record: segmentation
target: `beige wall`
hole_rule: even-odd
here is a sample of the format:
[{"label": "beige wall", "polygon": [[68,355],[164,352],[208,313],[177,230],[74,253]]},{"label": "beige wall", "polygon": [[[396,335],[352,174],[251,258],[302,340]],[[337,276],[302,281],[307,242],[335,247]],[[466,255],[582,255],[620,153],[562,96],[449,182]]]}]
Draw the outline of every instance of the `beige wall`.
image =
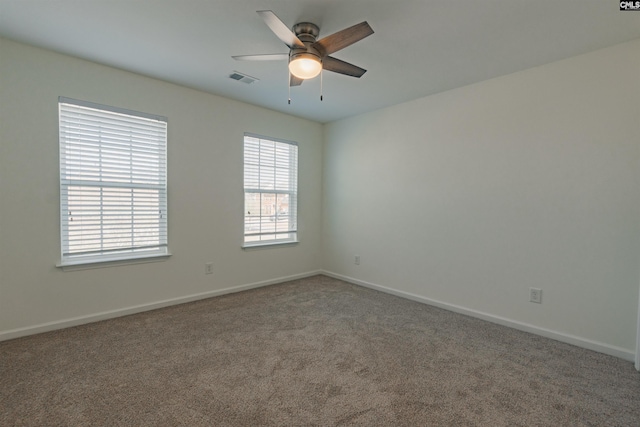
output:
[{"label": "beige wall", "polygon": [[[639,146],[640,40],[322,126],[312,122],[107,67],[0,39],[0,339],[7,338],[304,275],[321,270],[359,283],[631,359],[634,353],[637,315],[640,248]],[[76,271],[62,271],[54,266],[59,257],[57,97],[61,95],[169,117],[169,237],[172,256],[168,261]],[[242,251],[242,136],[244,131],[297,141],[300,145],[299,245],[274,249]],[[528,303],[528,287],[543,288],[543,305]],[[214,262],[214,275],[204,275],[205,262]],[[359,267],[352,262],[355,254],[362,256]]]},{"label": "beige wall", "polygon": [[[640,40],[617,46],[329,124],[325,130],[323,226],[323,269],[366,285],[385,288],[399,294],[632,359],[635,349],[638,302],[640,245],[639,149],[640,145]],[[529,303],[529,287],[543,289],[543,304]],[[354,265],[355,254],[361,255],[361,265]]]},{"label": "beige wall", "polygon": [[[320,124],[126,72],[0,39],[0,339],[122,313],[132,307],[144,308],[160,301],[178,301],[188,297],[313,272],[321,268],[320,243],[322,128]],[[77,271],[62,271],[54,266],[59,259],[58,95],[161,115],[168,117],[168,136],[169,248],[173,255],[168,261]],[[299,245],[274,249],[243,251],[241,247],[243,229],[242,146],[245,131],[299,142]],[[214,275],[204,275],[206,262],[214,262]]]}]

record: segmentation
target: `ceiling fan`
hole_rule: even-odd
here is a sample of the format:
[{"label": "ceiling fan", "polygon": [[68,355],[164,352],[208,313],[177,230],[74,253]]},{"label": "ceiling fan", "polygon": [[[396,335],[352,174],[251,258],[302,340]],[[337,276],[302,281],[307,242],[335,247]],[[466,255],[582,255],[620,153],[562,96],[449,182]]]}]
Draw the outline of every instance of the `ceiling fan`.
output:
[{"label": "ceiling fan", "polygon": [[303,22],[295,24],[291,30],[270,10],[256,11],[277,37],[289,47],[289,53],[248,55],[232,56],[237,60],[250,60],[254,61],[271,60],[289,60],[289,68],[290,74],[289,87],[301,85],[303,81],[317,76],[323,69],[329,71],[359,78],[365,73],[365,69],[335,58],[330,55],[370,35],[374,32],[366,21],[359,23],[316,41],[319,34],[319,27],[313,23]]}]

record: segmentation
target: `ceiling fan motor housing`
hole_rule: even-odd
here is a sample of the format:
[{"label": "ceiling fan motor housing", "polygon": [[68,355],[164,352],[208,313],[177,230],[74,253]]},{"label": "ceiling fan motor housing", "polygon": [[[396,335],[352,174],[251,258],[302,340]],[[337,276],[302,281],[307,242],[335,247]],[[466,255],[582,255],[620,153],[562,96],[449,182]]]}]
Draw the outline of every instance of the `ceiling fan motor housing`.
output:
[{"label": "ceiling fan motor housing", "polygon": [[315,57],[320,62],[322,58],[322,54],[318,50],[310,46],[317,41],[316,40],[319,34],[319,27],[313,23],[305,22],[294,24],[292,30],[298,38],[305,46],[305,48],[292,47],[290,51],[290,60],[311,56]]},{"label": "ceiling fan motor housing", "polygon": [[[319,34],[319,27],[313,23],[305,22],[301,22],[303,23],[298,23],[293,26],[293,31],[300,40],[304,42],[308,41],[311,42],[315,42]],[[308,40],[302,37],[312,37]]]}]

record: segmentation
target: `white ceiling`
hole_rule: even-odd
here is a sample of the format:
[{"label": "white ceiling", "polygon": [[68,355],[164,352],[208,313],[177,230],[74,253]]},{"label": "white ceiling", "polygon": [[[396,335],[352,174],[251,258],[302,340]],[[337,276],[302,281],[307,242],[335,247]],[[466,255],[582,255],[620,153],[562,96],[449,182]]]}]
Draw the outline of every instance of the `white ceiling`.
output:
[{"label": "white ceiling", "polygon": [[[619,0],[84,0],[0,0],[0,36],[276,110],[321,122],[331,121],[577,55],[640,37],[640,11],[619,11]],[[292,104],[288,105],[288,74],[286,62],[241,62],[232,60],[231,55],[288,52],[288,48],[271,32],[255,11],[272,9],[288,27],[304,20],[320,26],[320,38],[362,21],[367,20],[376,33],[332,55],[369,70],[361,79],[325,72],[323,80],[324,101],[320,102],[320,79],[314,79],[291,89]],[[235,69],[260,80],[249,85],[228,78]]]}]

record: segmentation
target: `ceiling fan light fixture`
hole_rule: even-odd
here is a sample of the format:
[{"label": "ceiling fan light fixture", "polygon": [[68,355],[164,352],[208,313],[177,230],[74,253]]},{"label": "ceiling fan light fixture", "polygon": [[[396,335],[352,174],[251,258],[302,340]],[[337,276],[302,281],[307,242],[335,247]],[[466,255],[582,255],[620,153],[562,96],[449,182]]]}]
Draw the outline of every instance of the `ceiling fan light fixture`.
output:
[{"label": "ceiling fan light fixture", "polygon": [[304,80],[316,77],[322,71],[322,64],[318,56],[309,53],[301,53],[291,57],[289,64],[289,70],[293,76]]}]

